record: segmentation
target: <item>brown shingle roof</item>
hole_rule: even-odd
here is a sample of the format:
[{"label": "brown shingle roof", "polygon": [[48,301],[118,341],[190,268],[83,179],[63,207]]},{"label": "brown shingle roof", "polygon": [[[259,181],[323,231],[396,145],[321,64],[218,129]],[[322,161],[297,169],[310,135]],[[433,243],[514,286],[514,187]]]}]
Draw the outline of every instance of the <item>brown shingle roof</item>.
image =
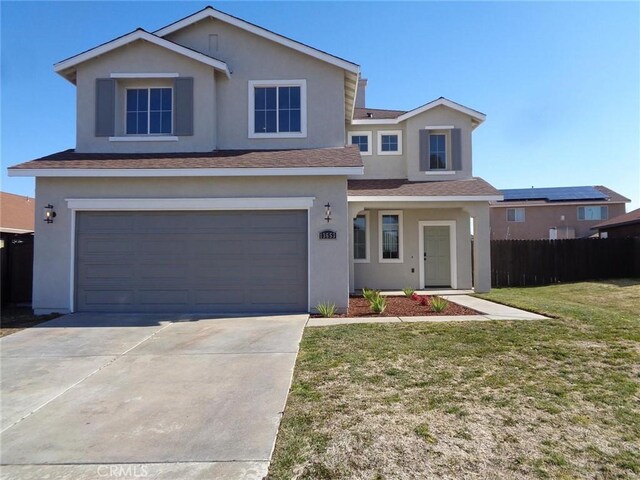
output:
[{"label": "brown shingle roof", "polygon": [[10,232],[15,231],[34,232],[35,202],[33,198],[2,192],[0,192],[0,231],[5,231]]},{"label": "brown shingle roof", "polygon": [[598,185],[594,186],[594,188],[599,191],[608,196],[608,200],[612,202],[630,202],[630,199],[604,186]]},{"label": "brown shingle roof", "polygon": [[501,195],[499,191],[481,178],[474,177],[466,180],[414,182],[403,179],[363,180],[348,180],[348,196],[486,196]]},{"label": "brown shingle roof", "polygon": [[406,113],[406,111],[396,110],[379,109],[365,108],[354,108],[354,114],[353,119],[394,119]]},{"label": "brown shingle roof", "polygon": [[640,209],[637,209],[622,215],[613,218],[598,224],[591,228],[594,229],[600,229],[606,227],[616,226],[623,225],[627,224],[640,223]]},{"label": "brown shingle roof", "polygon": [[286,150],[222,150],[210,152],[184,153],[78,153],[71,149],[14,166],[9,169],[154,169],[239,168],[291,168],[314,167],[362,167],[363,163],[357,145],[337,148]]}]

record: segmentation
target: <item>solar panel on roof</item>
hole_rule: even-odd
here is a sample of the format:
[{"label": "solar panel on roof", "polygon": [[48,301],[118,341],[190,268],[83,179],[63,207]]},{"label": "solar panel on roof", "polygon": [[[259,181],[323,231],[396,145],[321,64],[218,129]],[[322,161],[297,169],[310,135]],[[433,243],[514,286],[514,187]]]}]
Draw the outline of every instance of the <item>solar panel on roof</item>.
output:
[{"label": "solar panel on roof", "polygon": [[606,200],[608,196],[591,186],[580,186],[578,187],[560,187],[540,188],[518,189],[506,189],[501,191],[504,197],[504,201],[545,200],[550,202],[559,201],[586,200]]}]

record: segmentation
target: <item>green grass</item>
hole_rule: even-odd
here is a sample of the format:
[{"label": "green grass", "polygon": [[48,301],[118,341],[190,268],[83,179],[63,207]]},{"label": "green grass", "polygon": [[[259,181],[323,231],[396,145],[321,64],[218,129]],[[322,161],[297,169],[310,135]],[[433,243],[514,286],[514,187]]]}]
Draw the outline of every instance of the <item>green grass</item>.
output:
[{"label": "green grass", "polygon": [[268,478],[458,478],[468,476],[486,478],[638,478],[640,473],[640,281],[612,281],[517,289],[496,289],[484,298],[552,316],[552,320],[450,323],[374,324],[348,325],[306,329]]}]

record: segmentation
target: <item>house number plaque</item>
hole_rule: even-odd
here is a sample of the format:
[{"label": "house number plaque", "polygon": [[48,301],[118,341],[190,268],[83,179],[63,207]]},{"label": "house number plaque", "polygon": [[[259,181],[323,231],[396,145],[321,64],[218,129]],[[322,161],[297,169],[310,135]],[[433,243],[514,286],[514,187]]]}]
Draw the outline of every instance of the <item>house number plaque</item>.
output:
[{"label": "house number plaque", "polygon": [[333,240],[337,239],[337,234],[335,231],[331,230],[324,230],[320,232],[319,233],[319,239],[322,240]]}]

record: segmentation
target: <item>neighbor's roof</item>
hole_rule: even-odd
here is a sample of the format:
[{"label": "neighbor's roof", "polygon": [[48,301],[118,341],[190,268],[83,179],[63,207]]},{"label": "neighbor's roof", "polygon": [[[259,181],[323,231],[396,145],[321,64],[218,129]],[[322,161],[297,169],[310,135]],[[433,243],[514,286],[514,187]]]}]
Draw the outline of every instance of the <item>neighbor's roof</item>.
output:
[{"label": "neighbor's roof", "polygon": [[35,200],[31,197],[12,194],[10,193],[0,192],[0,231],[10,233],[29,233],[34,231],[35,211]]},{"label": "neighbor's roof", "polygon": [[419,182],[402,179],[356,180],[348,180],[348,196],[355,201],[360,197],[483,197],[501,198],[500,192],[483,179],[478,177],[464,180],[438,181]]},{"label": "neighbor's roof", "polygon": [[538,201],[553,202],[582,201],[600,201],[623,202],[629,202],[629,199],[603,186],[578,186],[574,187],[559,187],[537,188],[513,189],[504,189],[500,191],[504,196],[504,202]]},{"label": "neighbor's roof", "polygon": [[19,174],[21,170],[80,169],[216,169],[243,168],[285,168],[362,167],[363,163],[357,145],[336,148],[286,150],[220,150],[209,152],[173,153],[78,153],[70,149],[8,168],[11,174]]},{"label": "neighbor's roof", "polygon": [[70,82],[75,84],[76,76],[76,66],[82,63],[136,41],[145,41],[188,57],[194,60],[210,66],[222,72],[228,77],[231,75],[226,63],[210,56],[176,43],[172,42],[154,34],[148,32],[143,29],[139,28],[134,31],[107,42],[59,62],[54,65],[54,70]]},{"label": "neighbor's roof", "polygon": [[606,227],[610,227],[631,224],[640,223],[640,209],[637,209],[622,215],[613,218],[598,224],[591,228],[593,229],[602,229]]}]

